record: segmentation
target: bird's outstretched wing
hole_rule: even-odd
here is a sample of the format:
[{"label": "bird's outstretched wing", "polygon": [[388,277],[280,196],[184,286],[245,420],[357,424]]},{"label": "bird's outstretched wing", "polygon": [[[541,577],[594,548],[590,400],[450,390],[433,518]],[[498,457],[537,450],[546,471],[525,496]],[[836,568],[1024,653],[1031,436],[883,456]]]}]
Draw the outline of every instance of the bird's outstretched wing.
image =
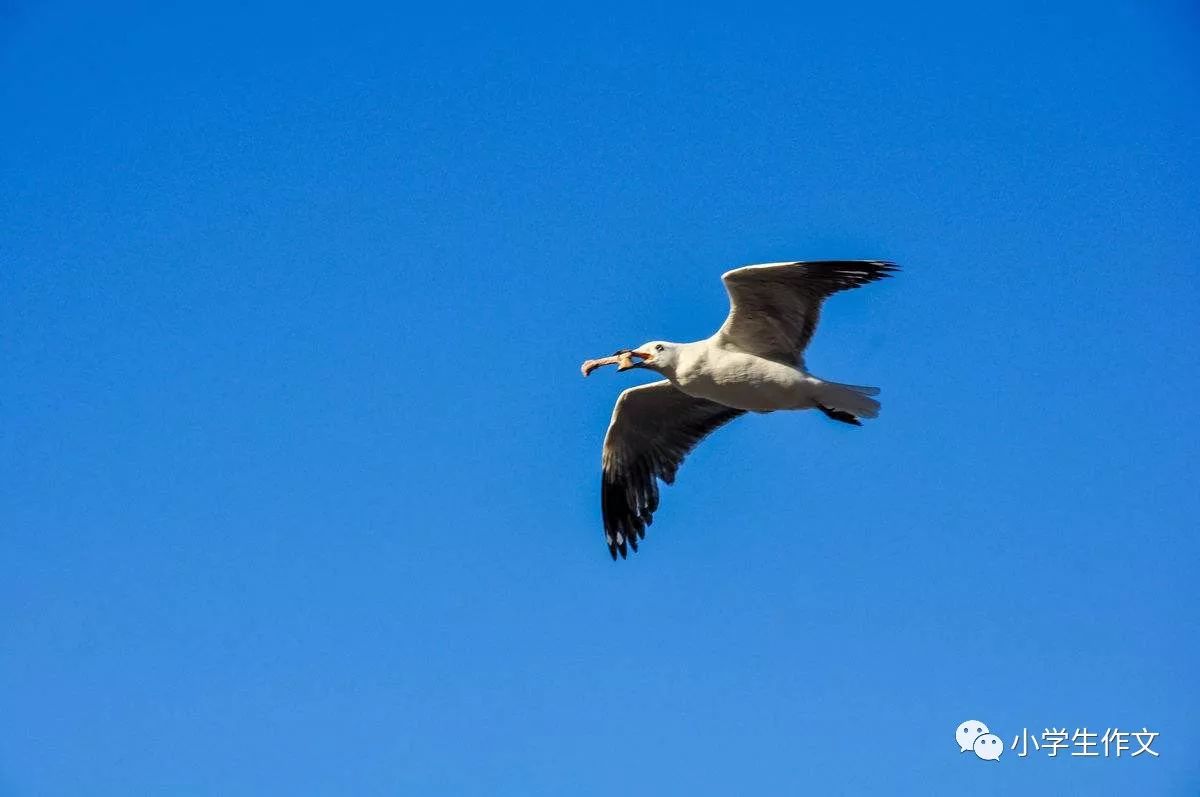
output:
[{"label": "bird's outstretched wing", "polygon": [[893,263],[882,261],[812,261],[745,266],[727,272],[721,276],[730,299],[730,313],[715,337],[718,343],[774,360],[803,367],[803,354],[817,325],[822,301],[836,292],[860,287],[886,277],[899,269]]},{"label": "bird's outstretched wing", "polygon": [[659,503],[658,478],[668,484],[673,483],[677,469],[690,451],[711,432],[745,412],[704,399],[692,397],[673,387],[669,381],[663,380],[623,390],[617,400],[603,446],[601,500],[606,541],[613,559],[626,557],[628,547],[636,551]]}]

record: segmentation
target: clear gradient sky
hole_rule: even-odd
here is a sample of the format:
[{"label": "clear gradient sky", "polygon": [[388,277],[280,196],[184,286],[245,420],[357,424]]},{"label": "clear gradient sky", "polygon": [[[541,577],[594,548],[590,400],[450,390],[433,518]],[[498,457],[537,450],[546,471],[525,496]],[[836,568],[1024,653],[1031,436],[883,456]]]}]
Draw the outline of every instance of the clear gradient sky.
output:
[{"label": "clear gradient sky", "polygon": [[[0,20],[0,796],[267,795],[1196,794],[1200,786],[1200,548],[1197,432],[1200,215],[1200,16],[1190,2],[1075,3],[1052,12],[950,3],[913,10],[886,3],[510,9],[499,13],[447,2],[418,12],[385,4],[83,3],[7,0]],[[808,357],[817,375],[883,387],[883,416],[857,430],[809,413],[746,417],[718,433],[685,464],[639,554],[614,565],[604,546],[598,509],[599,447],[615,395],[648,374],[577,374],[580,360],[652,338],[703,338],[724,318],[723,269],[766,260],[863,257],[898,261],[899,278],[832,299]],[[979,718],[1005,738],[1051,726],[1156,730],[1158,759],[978,758],[957,752],[954,729]]]}]

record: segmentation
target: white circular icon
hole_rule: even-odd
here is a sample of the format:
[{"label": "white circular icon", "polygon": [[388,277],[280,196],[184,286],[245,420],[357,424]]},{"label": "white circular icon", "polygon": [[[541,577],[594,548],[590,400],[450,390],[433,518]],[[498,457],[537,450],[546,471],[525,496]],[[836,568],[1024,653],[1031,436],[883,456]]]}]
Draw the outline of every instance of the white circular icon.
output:
[{"label": "white circular icon", "polygon": [[979,736],[989,733],[989,729],[983,722],[976,720],[969,720],[960,724],[956,731],[956,740],[960,747],[960,752],[972,751],[974,742]]},{"label": "white circular icon", "polygon": [[985,760],[998,761],[1004,750],[1004,744],[997,735],[990,733],[983,733],[976,738],[973,743],[973,750],[978,757]]}]

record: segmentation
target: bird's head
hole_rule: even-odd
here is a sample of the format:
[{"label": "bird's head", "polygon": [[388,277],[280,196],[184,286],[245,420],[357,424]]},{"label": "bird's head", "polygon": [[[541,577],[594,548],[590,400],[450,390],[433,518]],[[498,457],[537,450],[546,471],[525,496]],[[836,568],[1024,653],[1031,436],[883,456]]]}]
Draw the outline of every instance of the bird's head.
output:
[{"label": "bird's head", "polygon": [[616,364],[618,372],[636,368],[645,369],[668,375],[673,373],[677,357],[679,344],[662,341],[650,341],[634,349],[622,349],[608,357],[586,361],[582,367],[583,376],[587,376],[595,369],[604,365]]},{"label": "bird's head", "polygon": [[676,361],[677,352],[676,345],[666,341],[649,341],[628,353],[633,357],[640,358],[640,362],[633,362],[627,359],[628,365],[622,364],[618,366],[618,370],[626,370],[630,368],[642,368],[662,373],[672,372]]}]

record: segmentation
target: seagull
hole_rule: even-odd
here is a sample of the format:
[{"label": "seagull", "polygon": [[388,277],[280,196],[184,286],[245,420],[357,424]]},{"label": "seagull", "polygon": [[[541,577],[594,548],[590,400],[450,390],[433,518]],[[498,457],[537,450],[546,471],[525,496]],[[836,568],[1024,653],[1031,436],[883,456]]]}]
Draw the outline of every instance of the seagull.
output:
[{"label": "seagull", "polygon": [[744,266],[722,274],[731,309],[722,326],[710,338],[685,344],[654,340],[603,358],[585,361],[580,369],[585,377],[601,366],[616,364],[618,371],[645,368],[666,378],[622,391],[616,402],[602,448],[601,504],[606,542],[613,560],[626,557],[630,548],[636,552],[659,504],[658,480],[671,485],[684,458],[710,433],[747,412],[817,409],[832,420],[861,427],[861,419],[877,417],[879,388],[824,381],[808,373],[803,354],[815,330],[823,301],[834,293],[867,285],[899,270],[894,263],[872,260],[783,262]]}]

